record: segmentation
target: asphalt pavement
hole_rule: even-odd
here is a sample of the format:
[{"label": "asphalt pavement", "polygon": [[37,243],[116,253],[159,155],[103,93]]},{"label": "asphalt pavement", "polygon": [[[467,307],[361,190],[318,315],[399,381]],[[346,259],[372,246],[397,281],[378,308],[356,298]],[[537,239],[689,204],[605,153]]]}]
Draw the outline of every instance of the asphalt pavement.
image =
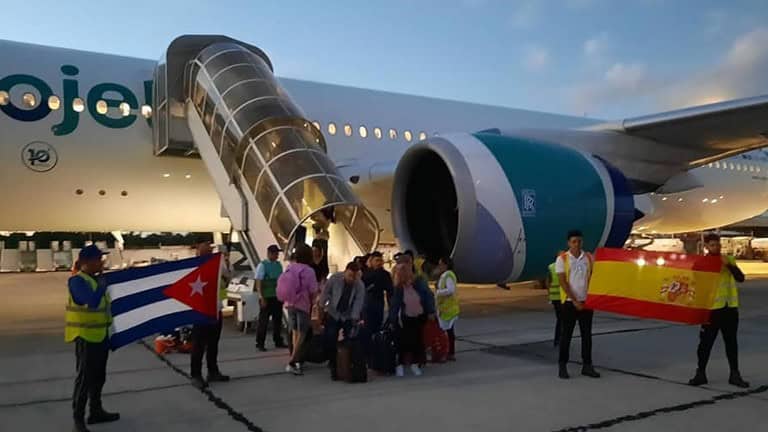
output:
[{"label": "asphalt pavement", "polygon": [[[132,344],[111,354],[104,401],[107,409],[120,411],[122,419],[116,423],[91,427],[93,431],[337,431],[566,431],[589,430],[628,431],[768,431],[768,417],[762,415],[768,404],[768,280],[751,280],[741,288],[740,352],[743,376],[753,384],[747,391],[727,385],[728,371],[721,338],[715,345],[709,370],[710,385],[695,389],[685,384],[695,370],[698,328],[596,313],[594,328],[594,361],[603,378],[597,380],[580,376],[578,337],[574,339],[570,381],[557,379],[556,352],[552,345],[553,314],[543,292],[523,284],[506,291],[493,287],[460,287],[463,311],[457,326],[458,362],[427,366],[423,377],[377,377],[362,385],[331,382],[325,368],[311,365],[303,378],[283,373],[288,354],[283,350],[260,353],[254,349],[254,334],[240,334],[230,320],[226,323],[220,351],[220,369],[233,377],[232,382],[215,384],[203,393],[188,384],[188,355],[155,356],[147,343]],[[74,347],[64,343],[62,326],[66,274],[0,274],[0,431],[68,431],[71,427],[71,395],[74,373]]]}]

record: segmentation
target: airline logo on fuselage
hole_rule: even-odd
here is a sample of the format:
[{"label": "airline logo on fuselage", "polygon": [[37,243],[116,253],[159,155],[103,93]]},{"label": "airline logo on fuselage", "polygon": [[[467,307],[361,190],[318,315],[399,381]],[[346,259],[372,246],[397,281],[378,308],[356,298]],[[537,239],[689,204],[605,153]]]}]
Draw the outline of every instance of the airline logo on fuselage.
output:
[{"label": "airline logo on fuselage", "polygon": [[[80,95],[79,83],[77,79],[73,79],[79,74],[79,69],[72,65],[63,65],[60,69],[63,75],[61,99],[60,103],[63,116],[61,122],[51,127],[54,136],[65,136],[75,131],[78,126],[81,113],[75,110],[75,99],[82,98],[85,106],[79,111],[87,111],[97,123],[108,128],[116,129],[127,128],[134,124],[137,119],[136,110],[140,110],[140,104],[135,94],[127,87],[120,84],[107,82],[98,84],[89,89],[85,98]],[[10,97],[0,106],[0,110],[9,117],[18,121],[29,122],[43,120],[53,111],[49,105],[48,100],[54,93],[50,85],[43,80],[32,75],[22,74],[13,74],[0,79],[0,91],[5,91],[10,95],[13,88],[20,85],[34,88],[38,92],[40,99],[34,107],[27,109],[15,105]],[[98,101],[104,101],[110,109],[118,109],[121,103],[127,103],[131,109],[131,113],[125,116],[113,117],[97,112],[97,105]],[[143,82],[145,101],[152,101],[153,80],[148,80]],[[111,94],[120,98],[107,97]],[[147,122],[151,125],[149,118]]]}]

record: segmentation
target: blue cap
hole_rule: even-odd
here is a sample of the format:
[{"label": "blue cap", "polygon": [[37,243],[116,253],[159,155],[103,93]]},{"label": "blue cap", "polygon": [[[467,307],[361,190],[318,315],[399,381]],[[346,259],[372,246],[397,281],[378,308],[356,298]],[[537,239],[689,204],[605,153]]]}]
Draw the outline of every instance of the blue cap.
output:
[{"label": "blue cap", "polygon": [[83,260],[100,259],[104,255],[110,253],[101,250],[95,245],[90,245],[80,250],[79,255],[79,260]]}]

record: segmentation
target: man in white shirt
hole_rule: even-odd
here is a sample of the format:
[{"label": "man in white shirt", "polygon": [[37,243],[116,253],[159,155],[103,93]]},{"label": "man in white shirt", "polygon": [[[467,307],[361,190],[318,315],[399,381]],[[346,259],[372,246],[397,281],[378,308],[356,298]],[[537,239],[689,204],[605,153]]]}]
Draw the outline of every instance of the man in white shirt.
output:
[{"label": "man in white shirt", "polygon": [[559,377],[563,379],[569,379],[567,367],[569,359],[570,344],[577,320],[579,324],[582,345],[581,349],[583,362],[582,375],[594,378],[599,378],[600,374],[596,372],[592,364],[592,329],[593,311],[584,308],[584,301],[586,301],[589,281],[591,275],[593,258],[588,252],[582,250],[583,242],[583,236],[580,231],[576,230],[568,232],[568,250],[557,258],[555,265],[555,269],[559,279],[561,289],[562,311],[562,327],[559,358]]}]

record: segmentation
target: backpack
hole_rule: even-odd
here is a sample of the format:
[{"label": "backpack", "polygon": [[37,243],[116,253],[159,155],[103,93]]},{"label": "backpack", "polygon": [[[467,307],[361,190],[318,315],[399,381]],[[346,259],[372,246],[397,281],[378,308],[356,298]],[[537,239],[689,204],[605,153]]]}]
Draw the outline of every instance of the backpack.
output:
[{"label": "backpack", "polygon": [[276,292],[278,300],[284,303],[291,305],[295,302],[300,284],[300,269],[298,269],[292,265],[287,268],[278,278]]}]

